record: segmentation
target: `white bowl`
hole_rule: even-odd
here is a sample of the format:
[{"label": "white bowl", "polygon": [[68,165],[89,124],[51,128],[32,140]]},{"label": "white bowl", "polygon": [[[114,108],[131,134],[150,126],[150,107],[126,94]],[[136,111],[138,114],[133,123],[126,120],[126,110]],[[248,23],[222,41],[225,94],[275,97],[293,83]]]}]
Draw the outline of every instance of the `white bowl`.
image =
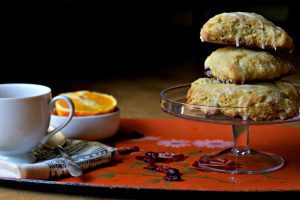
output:
[{"label": "white bowl", "polygon": [[[104,114],[92,116],[74,116],[70,123],[66,127],[61,130],[66,138],[72,139],[91,140],[100,140],[105,139],[112,136],[118,131],[120,122],[120,112],[118,108],[117,110],[111,113]],[[51,123],[50,121],[51,126],[56,127],[63,123],[68,117],[55,115],[51,115]]]}]

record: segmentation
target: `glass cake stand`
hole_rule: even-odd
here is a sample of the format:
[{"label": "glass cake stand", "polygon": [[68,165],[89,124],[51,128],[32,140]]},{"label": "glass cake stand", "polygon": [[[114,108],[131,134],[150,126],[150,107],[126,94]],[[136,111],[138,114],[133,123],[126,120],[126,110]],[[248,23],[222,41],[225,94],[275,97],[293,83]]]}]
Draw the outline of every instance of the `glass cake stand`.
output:
[{"label": "glass cake stand", "polygon": [[[226,149],[220,152],[203,156],[198,160],[198,165],[206,170],[234,174],[250,174],[265,173],[280,169],[284,164],[283,158],[277,155],[265,152],[261,152],[254,150],[249,147],[249,126],[256,125],[270,125],[288,123],[300,122],[300,115],[294,118],[285,120],[256,121],[245,118],[247,117],[239,118],[228,117],[222,114],[225,112],[237,112],[242,113],[249,108],[235,108],[211,106],[202,106],[186,104],[186,96],[191,84],[185,84],[183,85],[179,85],[165,89],[161,93],[161,106],[164,111],[174,116],[190,120],[218,124],[232,125],[233,140],[234,144],[232,148]],[[228,167],[220,166],[220,163],[226,164]]]}]

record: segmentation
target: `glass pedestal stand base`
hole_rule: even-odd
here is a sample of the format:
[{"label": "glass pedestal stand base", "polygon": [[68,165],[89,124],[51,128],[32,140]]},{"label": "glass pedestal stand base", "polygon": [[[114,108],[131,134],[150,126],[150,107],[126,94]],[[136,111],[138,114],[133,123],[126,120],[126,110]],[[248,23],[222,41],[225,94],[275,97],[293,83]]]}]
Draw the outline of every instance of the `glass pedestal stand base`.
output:
[{"label": "glass pedestal stand base", "polygon": [[220,172],[234,174],[250,174],[265,173],[280,169],[284,164],[284,160],[279,156],[274,154],[263,152],[256,151],[249,148],[249,125],[232,125],[233,137],[234,143],[234,147],[227,149],[215,154],[207,155],[201,157],[198,162],[199,166],[206,170]]}]

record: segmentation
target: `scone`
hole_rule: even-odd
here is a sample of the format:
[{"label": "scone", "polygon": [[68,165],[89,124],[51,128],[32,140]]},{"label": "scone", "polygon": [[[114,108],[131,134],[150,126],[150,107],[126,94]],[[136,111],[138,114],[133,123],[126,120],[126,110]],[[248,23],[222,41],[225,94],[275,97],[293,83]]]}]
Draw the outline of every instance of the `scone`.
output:
[{"label": "scone", "polygon": [[215,43],[232,45],[250,47],[255,47],[265,49],[265,48],[272,49],[282,49],[293,50],[293,41],[291,37],[281,28],[275,25],[270,21],[266,19],[262,16],[255,13],[241,12],[231,12],[229,13],[225,13],[219,14],[208,20],[204,25],[201,30],[200,35],[201,40],[203,41]]},{"label": "scone", "polygon": [[230,117],[240,117],[244,119],[261,120],[269,120],[280,119],[282,120],[292,118],[299,114],[299,108],[300,98],[297,89],[289,83],[284,81],[276,81],[272,83],[246,84],[241,85],[231,84],[224,84],[217,80],[208,78],[201,78],[192,83],[187,95],[187,103],[189,104],[198,105],[201,112],[208,115],[224,115]]},{"label": "scone", "polygon": [[251,50],[242,48],[230,47],[224,47],[226,48],[221,48],[215,51],[206,59],[204,64],[207,76],[215,78],[223,82],[232,83],[245,83],[255,81],[271,80],[295,73],[295,69],[293,65],[286,61],[274,56],[267,52],[261,51]]}]

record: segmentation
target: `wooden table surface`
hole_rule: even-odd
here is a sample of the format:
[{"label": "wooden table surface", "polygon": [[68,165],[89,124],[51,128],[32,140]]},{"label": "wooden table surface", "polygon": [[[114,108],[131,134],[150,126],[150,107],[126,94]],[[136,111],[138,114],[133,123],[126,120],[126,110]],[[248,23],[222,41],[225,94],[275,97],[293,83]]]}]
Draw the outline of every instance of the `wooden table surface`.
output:
[{"label": "wooden table surface", "polygon": [[[121,118],[160,118],[171,117],[160,110],[160,91],[165,88],[178,84],[191,82],[201,76],[201,70],[192,62],[188,61],[174,65],[166,66],[155,72],[150,75],[146,75],[127,78],[126,77],[92,81],[88,82],[82,81],[73,81],[68,90],[86,89],[109,93],[114,95],[118,101],[118,105],[121,111]],[[78,190],[76,191],[67,189],[63,187],[54,187],[48,186],[35,188],[35,185],[26,184],[26,185],[2,182],[0,182],[0,199],[10,199],[21,200],[38,199],[49,199],[53,200],[60,199],[118,199],[130,198],[129,199],[141,197],[140,194],[129,194],[123,191],[94,191]],[[289,77],[289,79],[296,83],[300,84],[300,74]],[[295,63],[300,67],[298,59]],[[60,92],[65,89],[61,88]],[[300,68],[298,68],[298,72],[300,72]]]}]

